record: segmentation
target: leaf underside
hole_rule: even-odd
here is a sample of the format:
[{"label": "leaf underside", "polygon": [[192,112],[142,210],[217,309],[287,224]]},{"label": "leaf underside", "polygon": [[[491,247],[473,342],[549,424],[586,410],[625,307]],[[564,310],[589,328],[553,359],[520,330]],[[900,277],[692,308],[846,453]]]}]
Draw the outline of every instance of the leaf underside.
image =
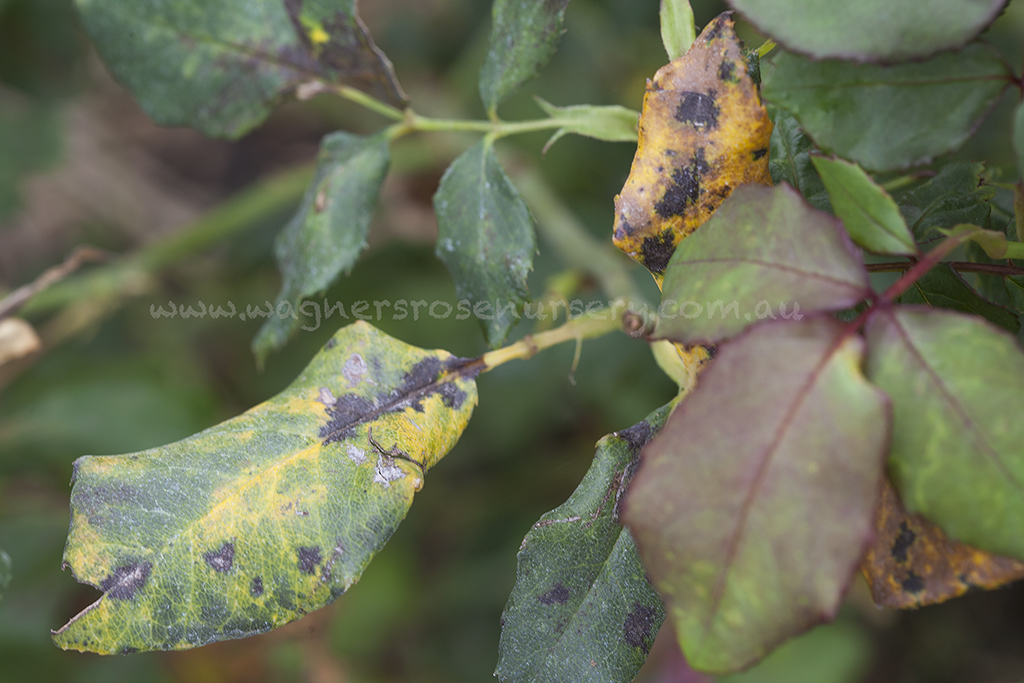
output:
[{"label": "leaf underside", "polygon": [[733,672],[749,666],[786,639],[834,616],[870,536],[887,443],[889,407],[884,395],[865,381],[859,369],[864,343],[829,316],[795,321],[767,321],[721,346],[692,393],[670,417],[661,433],[643,452],[642,465],[627,496],[625,516],[653,582],[664,599],[688,662],[696,669],[716,673]]},{"label": "leaf underside", "polygon": [[502,631],[496,675],[502,681],[540,682],[633,680],[644,661],[665,616],[661,600],[648,582],[630,532],[620,524],[621,500],[639,464],[639,451],[663,425],[671,406],[665,406],[630,428],[607,436],[599,441],[593,464],[568,502],[541,517],[524,539],[518,555],[517,580],[502,617]]},{"label": "leaf underside", "polygon": [[78,581],[98,587],[104,595],[53,635],[61,648],[106,653],[189,648],[220,640],[250,636],[283,625],[333,601],[353,584],[403,519],[426,473],[457,441],[477,402],[473,364],[442,351],[424,351],[390,338],[363,322],[341,329],[288,389],[240,416],[177,443],[130,455],[80,458],[76,463],[71,501],[72,519],[64,560]]}]

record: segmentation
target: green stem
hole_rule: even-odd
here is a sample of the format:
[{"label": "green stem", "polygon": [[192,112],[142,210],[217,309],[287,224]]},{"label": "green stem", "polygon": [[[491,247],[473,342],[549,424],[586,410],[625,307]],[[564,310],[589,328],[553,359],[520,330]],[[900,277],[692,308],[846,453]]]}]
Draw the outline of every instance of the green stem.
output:
[{"label": "green stem", "polygon": [[352,87],[340,85],[341,86],[334,86],[330,89],[340,96],[392,120],[403,121],[406,116],[404,112],[375,98],[370,95]]},{"label": "green stem", "polygon": [[141,276],[161,270],[186,256],[203,250],[246,229],[268,214],[279,211],[296,202],[301,198],[312,178],[314,168],[310,165],[286,171],[256,183],[181,230],[151,243],[134,254],[122,258],[110,266],[60,283],[35,295],[23,308],[24,314],[41,314],[88,297],[104,297],[115,296],[122,292],[136,290]]},{"label": "green stem", "polygon": [[597,241],[576,216],[567,209],[534,169],[526,169],[515,174],[515,184],[536,216],[540,235],[554,247],[567,265],[593,276],[610,298],[627,300],[638,305],[646,300],[631,277],[626,260],[618,251],[604,242]]}]

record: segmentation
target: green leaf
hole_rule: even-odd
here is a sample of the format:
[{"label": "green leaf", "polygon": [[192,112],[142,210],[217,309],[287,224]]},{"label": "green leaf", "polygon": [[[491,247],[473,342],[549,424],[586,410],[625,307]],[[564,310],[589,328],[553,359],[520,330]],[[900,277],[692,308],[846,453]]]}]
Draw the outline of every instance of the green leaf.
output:
[{"label": "green leaf", "polygon": [[917,241],[923,241],[930,235],[934,238],[933,228],[951,229],[960,224],[985,225],[991,212],[991,206],[988,201],[994,194],[992,188],[981,186],[984,167],[980,164],[958,162],[943,166],[935,176],[917,187],[893,192],[893,197]]},{"label": "green leaf", "polygon": [[670,417],[661,433],[643,452],[642,465],[627,495],[625,516],[654,585],[664,599],[688,663],[697,670],[727,674],[749,666],[785,640],[835,615],[871,535],[888,438],[889,408],[885,396],[866,381],[859,370],[864,341],[830,316],[818,316],[798,322],[770,321],[753,327],[739,337],[721,345],[694,389]]},{"label": "green leaf", "polygon": [[793,114],[818,146],[873,171],[902,169],[928,162],[937,156],[956,150],[969,138],[1010,82],[1012,73],[1000,55],[988,45],[975,43],[956,53],[944,53],[926,61],[883,66],[834,61],[815,61],[790,53],[779,54],[763,86],[765,97]]},{"label": "green leaf", "polygon": [[1024,314],[1024,276],[1009,276],[1001,279],[1003,280],[1010,304],[1019,314]]},{"label": "green leaf", "polygon": [[4,89],[0,85],[0,224],[21,206],[20,196],[20,184],[29,174],[43,170],[56,161],[60,151],[61,124],[55,108],[38,104]]},{"label": "green leaf", "polygon": [[553,56],[562,33],[564,16],[569,0],[494,0],[492,7],[492,28],[487,56],[481,71],[479,87],[482,100],[486,108],[491,112],[495,111],[499,103],[537,73]]},{"label": "green leaf", "polygon": [[1012,141],[1017,163],[1019,175],[1024,178],[1024,103],[1018,105],[1015,111],[1013,123]]},{"label": "green leaf", "polygon": [[565,504],[542,516],[526,536],[518,554],[517,580],[502,617],[502,631],[496,675],[501,681],[543,682],[584,681],[629,681],[637,676],[665,616],[661,600],[648,582],[631,534],[620,524],[620,497],[628,488],[639,463],[640,449],[660,430],[672,406],[664,406],[633,427],[601,438],[590,470]]},{"label": "green leaf", "polygon": [[826,0],[729,0],[729,4],[763,32],[791,50],[818,58],[833,58],[874,62],[893,62],[926,57],[941,51],[959,47],[973,39],[998,17],[1008,0],[918,0],[894,4],[885,0],[863,0],[839,3]]},{"label": "green leaf", "polygon": [[814,157],[813,162],[828,190],[832,205],[854,242],[866,250],[880,254],[913,256],[919,253],[914,239],[907,227],[895,201],[862,170],[856,165],[843,160]]},{"label": "green leaf", "polygon": [[798,121],[789,113],[778,108],[774,118],[774,126],[770,142],[770,160],[769,167],[773,182],[776,186],[786,181],[799,191],[812,206],[823,211],[832,212],[829,196],[812,161],[812,153],[817,151],[813,143],[802,130]]},{"label": "green leaf", "polygon": [[149,0],[145,2],[111,2],[107,0],[76,0],[86,29],[107,66],[132,92],[150,116],[161,125],[188,125],[214,137],[238,138],[263,121],[275,103],[305,83],[351,84],[394,106],[404,106],[405,98],[387,58],[376,47],[356,11],[356,0],[215,0]]},{"label": "green leaf", "polygon": [[838,621],[834,623],[818,627],[803,635],[786,642],[754,668],[746,672],[721,678],[718,683],[861,683],[870,668],[873,650],[870,635],[850,621]]},{"label": "green leaf", "polygon": [[637,126],[639,118],[639,112],[618,105],[606,106],[580,105],[561,107],[555,106],[536,96],[537,104],[553,119],[560,121],[563,125],[550,139],[544,147],[545,152],[559,139],[565,135],[572,133],[612,142],[627,142],[636,143],[638,136]]},{"label": "green leaf", "polygon": [[1024,258],[1024,244],[1014,241],[1009,241],[1005,232],[1000,231],[979,229],[976,225],[960,225],[951,230],[940,231],[947,236],[959,234],[965,231],[969,232],[969,240],[979,246],[989,258],[1001,260],[1006,259],[1019,259]]},{"label": "green leaf", "polygon": [[860,252],[851,245],[837,218],[809,207],[796,191],[788,185],[773,187],[753,185],[738,187],[702,227],[680,243],[670,261],[665,278],[656,336],[682,343],[713,343],[736,334],[751,324],[778,311],[780,316],[800,320],[807,312],[840,310],[854,305],[869,294],[868,275],[861,262]]},{"label": "green leaf", "polygon": [[388,138],[382,134],[367,138],[338,131],[325,137],[321,144],[315,176],[295,216],[279,235],[275,245],[275,252],[283,280],[273,315],[266,321],[252,343],[254,351],[261,363],[270,351],[282,348],[299,324],[298,313],[303,299],[326,289],[341,273],[350,271],[366,245],[366,236],[390,160]]},{"label": "green leaf", "polygon": [[451,449],[463,431],[477,401],[474,376],[479,366],[441,351],[424,351],[386,336],[364,322],[342,328],[287,390],[240,416],[177,443],[131,455],[82,458],[76,461],[71,500],[72,522],[64,559],[77,580],[102,589],[104,595],[53,635],[60,648],[110,653],[160,649],[182,649],[268,631],[332,602],[356,582],[373,555],[381,549],[405,515],[426,471]]},{"label": "green leaf", "polygon": [[494,348],[500,345],[519,316],[518,309],[528,298],[526,278],[533,265],[536,241],[530,212],[497,160],[490,142],[485,139],[459,156],[444,173],[434,199],[439,231],[435,254],[446,266],[454,279],[458,296],[474,303],[474,314],[480,321],[489,344]]},{"label": "green leaf", "polygon": [[953,270],[948,264],[940,263],[915,282],[900,298],[900,302],[906,304],[925,304],[933,308],[949,309],[982,316],[997,325],[1013,333],[1019,332],[1020,324],[1018,316],[1013,312],[982,297]]},{"label": "green leaf", "polygon": [[879,310],[870,318],[866,332],[870,350],[865,370],[870,380],[890,395],[894,405],[890,474],[908,511],[921,514],[940,526],[951,538],[997,554],[1024,559],[1024,423],[1018,418],[1017,407],[1024,403],[1024,355],[1011,335],[975,317],[947,311],[897,307]]},{"label": "green leaf", "polygon": [[696,38],[696,30],[694,16],[689,0],[661,0],[660,9],[660,24],[662,41],[670,61],[677,59],[685,54]]}]

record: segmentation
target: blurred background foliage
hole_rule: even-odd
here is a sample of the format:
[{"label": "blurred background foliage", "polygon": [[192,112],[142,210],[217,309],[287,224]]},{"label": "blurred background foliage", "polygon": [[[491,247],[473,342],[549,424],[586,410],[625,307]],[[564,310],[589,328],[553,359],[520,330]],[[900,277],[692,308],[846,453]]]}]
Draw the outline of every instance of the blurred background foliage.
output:
[{"label": "blurred background foliage", "polygon": [[[516,549],[536,518],[563,502],[588,468],[598,437],[629,426],[672,397],[675,388],[659,371],[644,345],[619,334],[587,343],[574,373],[572,348],[553,349],[525,363],[509,364],[479,379],[481,404],[461,442],[432,473],[407,519],[358,585],[332,606],[267,635],[183,652],[110,657],[61,652],[50,643],[49,632],[97,597],[59,569],[68,516],[70,465],[80,455],[129,452],[174,441],[237,414],[286,386],[339,324],[337,316],[299,336],[260,373],[248,348],[261,320],[153,318],[152,305],[235,305],[240,311],[274,298],[279,280],[270,250],[273,239],[298,197],[213,249],[185,255],[176,264],[98,300],[85,291],[53,315],[32,315],[45,349],[0,373],[0,547],[10,556],[13,577],[0,603],[0,681],[474,681],[489,680],[496,660],[500,613],[514,581]],[[372,133],[383,121],[330,96],[282,107],[260,130],[235,143],[208,140],[189,130],[157,128],[105,73],[78,24],[71,0],[0,0],[0,295],[31,280],[81,243],[126,254],[176,231],[254,182],[313,159],[321,136],[338,128]],[[1024,586],[976,595],[915,612],[877,611],[859,580],[839,623],[792,642],[759,667],[730,681],[955,683],[1018,683],[1024,679]],[[326,295],[332,301],[456,298],[450,278],[432,253],[436,232],[430,198],[445,167],[474,138],[421,136],[396,144],[394,172],[385,186],[366,257]],[[552,64],[501,109],[506,119],[539,117],[531,92],[555,104],[621,104],[639,110],[646,80],[664,63],[656,0],[573,0],[567,12],[567,33]],[[363,16],[421,114],[482,117],[476,82],[489,28],[488,0],[363,0]],[[543,134],[502,141],[515,166],[533,165],[599,240],[610,238],[612,203],[629,170],[634,147],[568,136],[542,157]],[[387,313],[375,324],[406,342],[468,356],[486,350],[474,321],[391,319]],[[1014,102],[1008,97],[960,157],[986,161],[1007,180],[1016,176],[1005,135]],[[686,669],[666,627],[640,677],[645,681],[706,681]],[[1024,54],[1024,10],[1017,0],[987,36],[1016,65]],[[530,290],[539,298],[563,268],[543,240]],[[698,27],[725,8],[716,2],[694,2]],[[656,300],[650,278],[636,266],[636,280]],[[741,23],[741,36],[759,45],[759,36]],[[583,296],[600,296],[587,282]]]}]

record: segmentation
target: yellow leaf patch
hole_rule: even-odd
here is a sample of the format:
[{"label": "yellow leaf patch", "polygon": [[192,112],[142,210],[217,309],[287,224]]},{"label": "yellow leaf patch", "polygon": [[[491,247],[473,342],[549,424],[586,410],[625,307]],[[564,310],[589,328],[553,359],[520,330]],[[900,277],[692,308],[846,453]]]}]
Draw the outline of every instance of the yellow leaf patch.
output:
[{"label": "yellow leaf patch", "polygon": [[665,269],[676,246],[711,215],[736,186],[749,183],[771,184],[768,162],[772,123],[747,70],[747,61],[737,37],[729,12],[715,18],[703,31],[686,54],[660,69],[648,84],[639,125],[638,148],[625,187],[615,200],[614,244],[649,269],[660,285]]},{"label": "yellow leaf patch", "polygon": [[188,648],[223,639],[246,637],[288,623],[333,601],[353,584],[403,519],[426,471],[455,445],[478,402],[474,377],[481,365],[440,351],[424,351],[394,339],[360,321],[339,331],[288,389],[238,417],[176,443],[134,454],[106,457],[85,456],[76,461],[71,499],[72,520],[64,560],[78,581],[98,587],[104,594],[53,635],[61,648],[109,653]]}]

